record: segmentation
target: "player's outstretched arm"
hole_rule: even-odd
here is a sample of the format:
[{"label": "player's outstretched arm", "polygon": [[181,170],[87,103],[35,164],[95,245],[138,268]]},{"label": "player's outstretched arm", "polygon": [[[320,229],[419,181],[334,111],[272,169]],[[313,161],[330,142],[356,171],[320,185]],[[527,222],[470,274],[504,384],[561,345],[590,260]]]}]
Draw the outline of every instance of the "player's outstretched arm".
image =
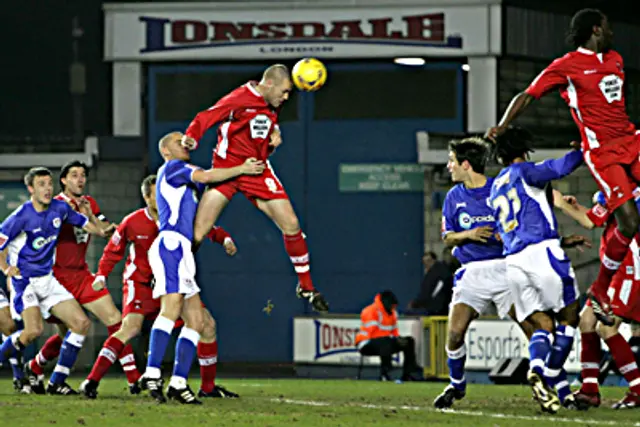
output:
[{"label": "player's outstretched arm", "polygon": [[265,163],[254,158],[250,158],[245,161],[245,163],[239,166],[228,168],[214,168],[206,170],[198,169],[192,173],[191,179],[195,182],[206,184],[225,181],[240,175],[259,175],[265,170]]},{"label": "player's outstretched arm", "polygon": [[560,179],[570,174],[583,164],[583,157],[581,151],[572,150],[560,159],[549,159],[531,166],[523,170],[527,182],[537,187],[542,188],[551,181]]},{"label": "player's outstretched arm", "polygon": [[8,250],[5,246],[5,249],[0,252],[0,269],[7,278],[20,275],[20,271],[17,267],[9,265],[7,261]]},{"label": "player's outstretched arm", "polygon": [[503,133],[508,127],[529,105],[535,98],[526,92],[521,92],[514,97],[507,108],[498,125],[490,128],[486,131],[485,137],[495,141],[495,139]]},{"label": "player's outstretched arm", "polygon": [[565,214],[577,222],[586,229],[593,229],[595,225],[588,216],[587,213],[590,209],[578,203],[575,199],[570,196],[565,196],[559,191],[554,189],[553,194],[554,206],[559,209]]}]

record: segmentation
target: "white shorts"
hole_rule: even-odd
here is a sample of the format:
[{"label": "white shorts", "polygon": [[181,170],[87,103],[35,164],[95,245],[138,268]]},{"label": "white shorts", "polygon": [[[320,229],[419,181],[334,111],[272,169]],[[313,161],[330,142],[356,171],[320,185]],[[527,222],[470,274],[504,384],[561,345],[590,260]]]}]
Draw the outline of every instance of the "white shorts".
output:
[{"label": "white shorts", "polygon": [[186,299],[198,294],[200,290],[195,280],[196,267],[190,241],[179,233],[171,231],[162,231],[154,241],[148,252],[149,261],[155,280],[153,288],[153,298],[157,299],[163,295],[176,293],[184,295]]},{"label": "white shorts", "polygon": [[27,279],[12,277],[12,281],[11,304],[16,314],[20,316],[25,309],[33,307],[39,307],[43,318],[49,318],[51,308],[64,301],[74,299],[72,294],[65,289],[57,280],[51,272],[49,275]]},{"label": "white shorts", "polygon": [[547,311],[552,310],[556,313],[578,300],[580,294],[578,289],[574,271],[569,260],[557,239],[550,239],[527,247],[520,252],[507,256],[507,280],[515,301],[517,320],[521,322],[537,311]]},{"label": "white shorts", "polygon": [[471,307],[479,314],[483,314],[491,302],[495,303],[499,316],[502,318],[507,317],[510,309],[513,304],[513,298],[507,282],[506,271],[506,260],[503,258],[490,260],[471,262],[458,269],[455,273],[454,278],[454,287],[451,305],[462,303]]},{"label": "white shorts", "polygon": [[3,309],[10,306],[10,304],[5,292],[4,291],[4,290],[0,288],[0,309]]}]

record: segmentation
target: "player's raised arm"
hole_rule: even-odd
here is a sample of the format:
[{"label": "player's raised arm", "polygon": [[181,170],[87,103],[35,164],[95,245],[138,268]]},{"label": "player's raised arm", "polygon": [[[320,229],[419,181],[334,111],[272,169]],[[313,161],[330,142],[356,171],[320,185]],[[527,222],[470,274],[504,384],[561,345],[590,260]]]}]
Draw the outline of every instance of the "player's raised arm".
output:
[{"label": "player's raised arm", "polygon": [[487,129],[486,137],[494,140],[505,131],[508,126],[524,111],[534,99],[540,98],[554,89],[567,84],[566,74],[563,66],[564,62],[563,58],[557,59],[537,76],[525,91],[519,93],[514,97],[505,111],[498,125]]},{"label": "player's raised arm", "polygon": [[560,179],[570,174],[583,163],[583,157],[581,151],[572,150],[560,159],[549,159],[539,163],[535,164],[530,167],[523,170],[525,178],[528,183],[540,188],[544,187],[548,183],[554,180]]},{"label": "player's raised arm", "polygon": [[81,228],[89,233],[98,235],[102,237],[105,237],[111,234],[115,228],[115,225],[112,224],[104,228],[90,222],[88,217],[74,210],[71,206],[64,202],[66,209],[66,214],[63,220],[68,223],[76,227]]},{"label": "player's raised arm", "polygon": [[214,168],[206,170],[198,169],[194,170],[190,178],[195,182],[206,184],[225,181],[240,175],[259,175],[265,170],[265,163],[254,158],[251,158],[246,160],[244,164],[235,167],[227,168]]},{"label": "player's raised arm", "polygon": [[182,145],[192,150],[197,148],[199,141],[207,130],[217,124],[229,118],[233,112],[234,106],[233,100],[226,97],[220,100],[213,106],[206,110],[199,112],[191,122],[182,138]]}]

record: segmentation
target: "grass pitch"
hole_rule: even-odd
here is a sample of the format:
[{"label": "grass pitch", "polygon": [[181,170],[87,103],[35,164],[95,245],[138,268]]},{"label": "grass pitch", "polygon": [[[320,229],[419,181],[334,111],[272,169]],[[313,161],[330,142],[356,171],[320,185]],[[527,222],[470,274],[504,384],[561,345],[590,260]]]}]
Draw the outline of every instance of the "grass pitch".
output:
[{"label": "grass pitch", "polygon": [[[442,412],[432,408],[432,400],[444,387],[444,383],[415,383],[401,384],[346,380],[298,380],[240,379],[218,380],[220,384],[241,395],[240,399],[209,399],[201,406],[184,406],[171,402],[162,406],[155,403],[147,395],[129,396],[124,378],[107,378],[101,384],[98,399],[90,400],[75,396],[68,397],[21,395],[14,393],[9,379],[0,380],[0,425],[8,427],[65,426],[86,426],[149,427],[244,426],[267,427],[295,426],[299,427],[336,426],[484,426],[496,427],[519,426],[554,427],[575,425],[604,426],[640,426],[640,409],[617,411],[608,408],[626,392],[621,388],[603,388],[603,406],[584,412],[562,411],[556,415],[543,414],[531,397],[530,388],[522,386],[469,385],[466,399],[455,404],[453,410]],[[79,385],[79,378],[71,378],[70,385]],[[191,382],[194,388],[200,385],[195,377]]]}]

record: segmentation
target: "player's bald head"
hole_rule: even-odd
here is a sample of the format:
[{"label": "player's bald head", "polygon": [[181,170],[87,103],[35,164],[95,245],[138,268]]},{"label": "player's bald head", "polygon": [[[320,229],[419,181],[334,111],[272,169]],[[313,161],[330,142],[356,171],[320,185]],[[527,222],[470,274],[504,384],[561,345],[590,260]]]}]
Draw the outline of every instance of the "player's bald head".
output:
[{"label": "player's bald head", "polygon": [[188,151],[182,146],[181,142],[183,135],[181,132],[172,132],[165,135],[159,140],[158,147],[160,153],[165,160],[178,159],[187,160],[189,159],[189,155]]},{"label": "player's bald head", "polygon": [[265,83],[268,81],[270,81],[277,85],[281,83],[286,80],[290,80],[288,68],[282,64],[275,64],[268,67],[264,72],[262,78],[262,82]]},{"label": "player's bald head", "polygon": [[158,148],[161,154],[167,149],[170,143],[181,139],[183,135],[181,132],[172,132],[165,135],[159,140]]}]

